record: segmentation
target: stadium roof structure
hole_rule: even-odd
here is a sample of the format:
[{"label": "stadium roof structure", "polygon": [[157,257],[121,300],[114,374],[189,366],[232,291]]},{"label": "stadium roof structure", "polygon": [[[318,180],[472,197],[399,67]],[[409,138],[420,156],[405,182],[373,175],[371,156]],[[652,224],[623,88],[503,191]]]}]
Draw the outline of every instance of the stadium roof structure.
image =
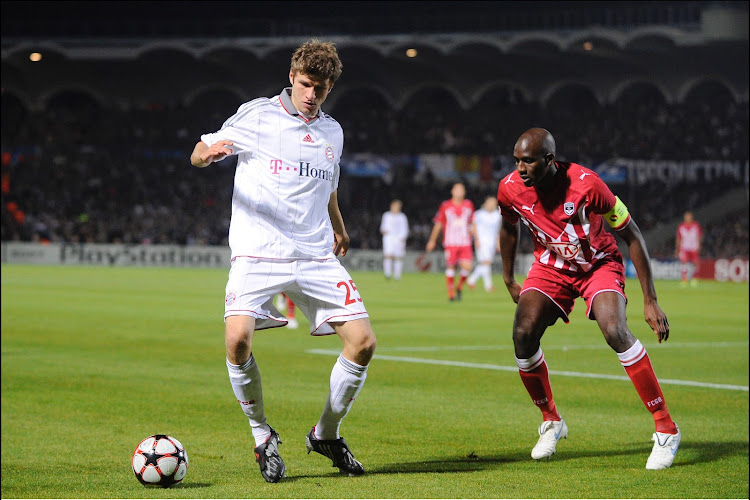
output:
[{"label": "stadium roof structure", "polygon": [[[634,27],[604,27],[596,24],[588,27],[535,30],[375,34],[333,34],[320,37],[336,43],[344,65],[344,72],[327,104],[332,107],[349,92],[369,92],[395,109],[401,110],[424,89],[442,89],[464,109],[469,109],[498,88],[513,89],[525,99],[544,103],[567,88],[589,93],[600,103],[613,102],[629,89],[642,88],[661,94],[666,102],[681,102],[694,89],[702,84],[729,94],[734,101],[748,101],[748,29],[747,2],[725,3],[695,2],[703,5],[699,22],[679,25],[644,24]],[[5,37],[2,43],[2,93],[14,96],[28,108],[43,108],[52,96],[71,91],[86,93],[104,106],[150,102],[181,102],[188,105],[205,93],[225,92],[242,102],[260,95],[274,96],[285,84],[292,50],[313,34],[289,36],[227,37],[132,36],[128,37],[71,37],[67,36]],[[32,53],[41,54],[41,61],[29,60]]]}]

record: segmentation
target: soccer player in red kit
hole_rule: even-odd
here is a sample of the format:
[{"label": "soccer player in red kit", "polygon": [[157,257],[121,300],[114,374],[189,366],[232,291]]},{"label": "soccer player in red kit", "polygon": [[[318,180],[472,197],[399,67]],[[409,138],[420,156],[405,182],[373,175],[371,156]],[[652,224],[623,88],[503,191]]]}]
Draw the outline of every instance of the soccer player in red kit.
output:
[{"label": "soccer player in red kit", "polygon": [[[434,225],[426,246],[426,253],[435,250],[438,236],[443,232],[443,244],[446,262],[446,269],[445,273],[449,299],[450,301],[461,300],[462,288],[472,270],[473,260],[471,225],[474,209],[473,203],[465,198],[466,192],[464,184],[459,182],[453,185],[451,191],[451,199],[443,202],[433,220]],[[460,275],[459,284],[455,286],[456,266],[460,268]]]},{"label": "soccer player in red kit", "polygon": [[[498,198],[502,218],[500,241],[504,281],[517,307],[512,329],[516,361],[523,384],[543,416],[539,439],[531,453],[533,459],[549,458],[555,452],[558,439],[567,437],[568,428],[557,409],[553,398],[547,365],[539,342],[544,332],[560,318],[567,323],[576,298],[582,296],[587,307],[587,317],[597,322],[608,344],[617,354],[621,363],[655,422],[654,445],[646,464],[646,469],[663,469],[671,466],[681,438],[680,430],[671,418],[662,392],[645,349],[629,330],[626,321],[626,306],[624,265],[614,237],[603,226],[606,221],[627,244],[644,295],[645,319],[661,343],[669,338],[669,325],[665,314],[658,304],[645,243],[638,227],[625,206],[594,172],[577,164],[555,161],[555,140],[546,129],[533,128],[520,135],[513,152],[516,169],[499,183]],[[528,227],[534,240],[535,260],[522,286],[515,281],[513,273],[518,247],[520,221]]]},{"label": "soccer player in red kit", "polygon": [[698,269],[700,261],[699,256],[702,237],[702,229],[699,223],[694,220],[692,212],[685,212],[683,222],[677,227],[676,242],[676,252],[681,264],[681,286],[686,287],[690,283],[693,287],[698,286],[694,276]]}]

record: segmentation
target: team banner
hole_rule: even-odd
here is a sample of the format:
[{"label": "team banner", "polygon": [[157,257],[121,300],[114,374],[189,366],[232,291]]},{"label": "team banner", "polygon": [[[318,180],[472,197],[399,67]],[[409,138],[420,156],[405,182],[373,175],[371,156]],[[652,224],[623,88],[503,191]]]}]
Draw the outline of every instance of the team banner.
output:
[{"label": "team banner", "polygon": [[366,153],[354,153],[356,154],[347,155],[341,159],[340,164],[343,173],[347,175],[358,177],[373,177],[380,178],[386,176],[391,171],[394,158]]},{"label": "team banner", "polygon": [[[383,178],[393,174],[393,168],[403,168],[407,165],[414,169],[416,182],[423,182],[430,176],[441,182],[451,182],[463,180],[473,184],[500,180],[514,169],[513,158],[507,155],[485,156],[478,155],[432,154],[422,154],[414,156],[402,155],[377,155],[366,153],[357,153],[344,156],[341,161],[342,172],[350,176]],[[749,164],[747,160],[698,160],[682,161],[620,158],[612,158],[602,162],[584,166],[592,168],[607,184],[626,184],[640,185],[656,180],[662,181],[668,185],[685,182],[690,183],[700,183],[721,180],[748,184]]]},{"label": "team banner", "polygon": [[[146,245],[70,243],[56,243],[44,244],[25,242],[3,242],[1,246],[2,264],[69,265],[91,265],[115,267],[125,267],[142,266],[149,267],[228,268],[230,264],[230,252],[227,247],[217,246]],[[739,282],[748,282],[750,278],[748,258],[741,257],[729,259],[701,259],[695,278],[709,280]],[[404,272],[427,272],[442,273],[446,270],[443,252],[435,251],[428,254],[424,252],[409,250],[404,257]],[[379,250],[366,250],[350,249],[346,257],[340,257],[341,262],[349,271],[383,271],[383,253]],[[651,259],[652,271],[655,279],[672,280],[681,280],[681,263],[676,260]],[[526,275],[534,260],[533,254],[518,254],[515,274]],[[502,260],[497,254],[492,265],[492,273],[498,275],[502,273]],[[626,260],[626,275],[631,278],[637,277],[631,260]]]},{"label": "team banner", "polygon": [[605,181],[615,183],[624,182],[623,174],[630,184],[641,185],[651,181],[658,180],[670,185],[684,182],[691,183],[713,182],[719,180],[725,180],[748,183],[748,161],[706,160],[675,161],[671,160],[648,160],[613,158],[596,165],[594,169]]},{"label": "team banner", "polygon": [[[695,278],[716,281],[745,283],[749,281],[749,259],[740,257],[728,259],[714,259],[702,258],[695,274]],[[681,280],[682,263],[675,259],[667,260],[657,259],[651,259],[652,272],[654,279],[673,280]],[[626,276],[630,278],[636,278],[635,268],[631,260],[627,260],[626,269]]]},{"label": "team banner", "polygon": [[130,266],[178,267],[216,267],[227,268],[230,263],[230,252],[227,247],[215,246],[148,245],[68,243],[54,243],[46,244],[15,242],[2,243],[2,263],[6,264],[75,265]]}]

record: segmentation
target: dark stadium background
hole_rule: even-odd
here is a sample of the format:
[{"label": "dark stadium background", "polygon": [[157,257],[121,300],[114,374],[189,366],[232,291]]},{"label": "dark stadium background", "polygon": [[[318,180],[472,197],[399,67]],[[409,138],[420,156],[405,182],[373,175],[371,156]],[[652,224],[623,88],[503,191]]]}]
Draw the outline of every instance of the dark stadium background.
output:
[{"label": "dark stadium background", "polygon": [[[380,248],[379,219],[392,197],[401,197],[412,227],[409,249],[423,249],[438,202],[448,197],[450,179],[423,168],[438,155],[451,155],[459,175],[469,179],[469,197],[478,205],[512,167],[509,156],[516,137],[529,126],[545,126],[558,139],[558,156],[611,174],[610,185],[626,202],[643,230],[653,257],[672,258],[675,227],[685,210],[694,210],[706,233],[704,256],[732,258],[748,256],[748,2],[31,2],[2,2],[2,241],[162,243],[226,245],[232,183],[232,159],[202,171],[191,167],[188,157],[201,133],[214,130],[244,102],[258,96],[275,96],[285,85],[292,50],[312,35],[336,42],[344,65],[344,73],[323,109],[344,125],[346,161],[339,198],[354,248]],[[622,180],[623,160],[640,174],[641,181]],[[688,162],[714,162],[709,169]],[[35,51],[43,57],[36,63],[29,59]]]}]

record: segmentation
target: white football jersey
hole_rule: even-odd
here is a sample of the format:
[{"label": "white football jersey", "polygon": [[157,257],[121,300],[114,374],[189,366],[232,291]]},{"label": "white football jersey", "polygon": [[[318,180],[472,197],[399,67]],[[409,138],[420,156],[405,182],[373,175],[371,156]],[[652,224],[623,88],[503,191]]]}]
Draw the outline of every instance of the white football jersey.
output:
[{"label": "white football jersey", "polygon": [[232,153],[238,156],[232,203],[232,213],[228,239],[232,257],[244,256],[277,259],[308,259],[331,258],[334,239],[328,209],[329,198],[338,186],[340,170],[339,163],[343,148],[343,131],[338,122],[321,111],[316,118],[308,120],[296,110],[291,100],[291,88],[286,88],[277,97],[255,99],[240,106],[236,114],[227,119],[219,131],[202,135],[200,140],[210,146],[220,140],[233,141]]},{"label": "white football jersey", "polygon": [[380,229],[384,236],[405,239],[408,235],[408,221],[406,216],[403,212],[395,213],[387,211],[382,216]]},{"label": "white football jersey", "polygon": [[479,241],[480,247],[490,247],[494,249],[496,247],[501,221],[501,215],[499,210],[488,211],[484,209],[480,209],[474,213],[474,222],[476,229],[476,234]]}]

